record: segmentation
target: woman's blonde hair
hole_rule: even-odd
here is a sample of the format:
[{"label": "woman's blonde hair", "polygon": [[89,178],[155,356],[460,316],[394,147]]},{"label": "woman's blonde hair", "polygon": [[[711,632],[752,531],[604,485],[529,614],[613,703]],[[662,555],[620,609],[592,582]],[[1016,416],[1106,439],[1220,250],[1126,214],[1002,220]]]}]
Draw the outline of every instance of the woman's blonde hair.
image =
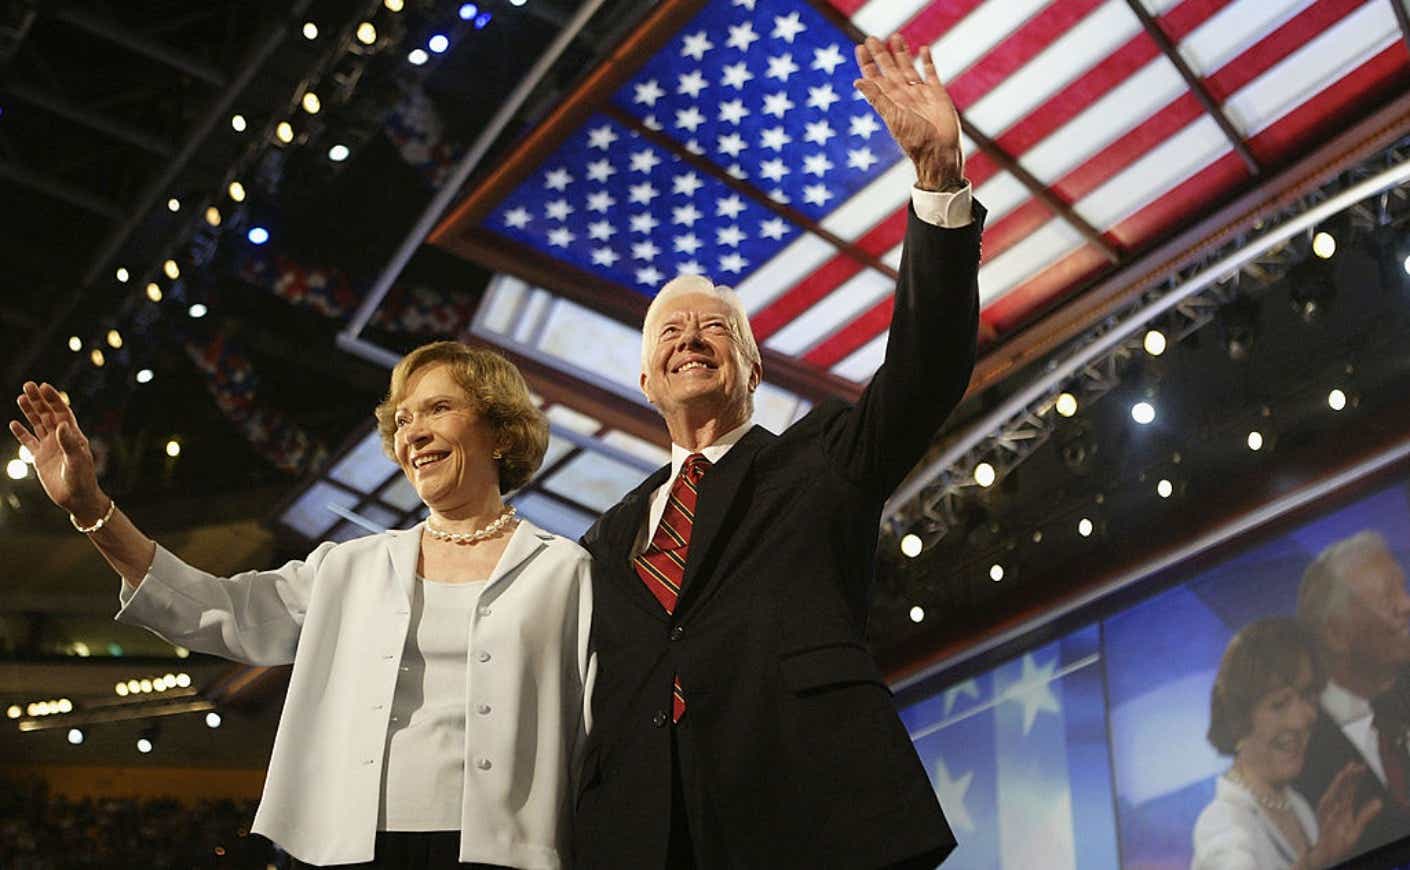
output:
[{"label": "woman's blonde hair", "polygon": [[408,380],[413,373],[430,365],[447,364],[454,380],[472,400],[476,410],[490,424],[502,451],[499,467],[499,488],[503,494],[526,484],[539,467],[547,450],[549,430],[546,419],[530,398],[527,385],[518,369],[500,354],[483,347],[474,347],[455,341],[438,341],[421,346],[407,354],[393,369],[388,394],[374,411],[384,451],[395,463],[396,407],[405,397]]}]

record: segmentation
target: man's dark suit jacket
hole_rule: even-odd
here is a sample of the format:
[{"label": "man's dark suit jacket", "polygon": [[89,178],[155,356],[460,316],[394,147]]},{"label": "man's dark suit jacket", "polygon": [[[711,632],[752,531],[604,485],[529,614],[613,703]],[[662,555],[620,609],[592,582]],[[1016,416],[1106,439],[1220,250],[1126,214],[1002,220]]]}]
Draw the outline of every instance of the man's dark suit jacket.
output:
[{"label": "man's dark suit jacket", "polygon": [[598,870],[645,870],[665,866],[671,810],[671,686],[678,672],[688,707],[677,729],[686,807],[700,865],[704,868],[882,868],[907,859],[938,864],[956,843],[864,638],[882,503],[918,460],[967,387],[976,350],[978,253],[984,211],[977,201],[968,227],[941,230],[910,214],[885,362],[855,405],[828,399],[779,437],[756,425],[706,474],[700,487],[682,593],[673,616],[669,617],[632,569],[630,552],[648,517],[649,496],[668,479],[663,467],[604,515],[582,539],[594,558],[594,639],[599,665],[575,825],[576,867]]},{"label": "man's dark suit jacket", "polygon": [[[1365,759],[1330,716],[1319,708],[1318,718],[1312,729],[1305,755],[1304,768],[1294,786],[1315,809],[1337,774],[1349,763],[1365,764]],[[1379,798],[1383,805],[1379,815],[1368,825],[1350,858],[1410,835],[1410,814],[1396,804],[1374,773],[1368,768],[1357,796],[1358,806],[1371,799]]]}]

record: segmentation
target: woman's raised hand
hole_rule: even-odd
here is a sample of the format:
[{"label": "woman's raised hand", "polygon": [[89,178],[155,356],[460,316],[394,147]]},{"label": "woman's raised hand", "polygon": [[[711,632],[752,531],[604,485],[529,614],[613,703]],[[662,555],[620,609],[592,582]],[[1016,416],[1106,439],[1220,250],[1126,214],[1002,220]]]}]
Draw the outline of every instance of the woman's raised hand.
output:
[{"label": "woman's raised hand", "polygon": [[106,510],[106,500],[98,485],[92,451],[71,409],[52,385],[26,382],[17,402],[28,424],[28,428],[13,419],[8,426],[15,439],[32,453],[36,472],[46,494],[56,505],[72,514],[81,522],[92,522]]},{"label": "woman's raised hand", "polygon": [[1308,864],[1314,867],[1332,867],[1352,855],[1363,832],[1382,807],[1381,799],[1372,799],[1357,807],[1356,800],[1360,779],[1369,773],[1363,764],[1348,763],[1335,777],[1322,798],[1316,810],[1319,838],[1308,854]]}]

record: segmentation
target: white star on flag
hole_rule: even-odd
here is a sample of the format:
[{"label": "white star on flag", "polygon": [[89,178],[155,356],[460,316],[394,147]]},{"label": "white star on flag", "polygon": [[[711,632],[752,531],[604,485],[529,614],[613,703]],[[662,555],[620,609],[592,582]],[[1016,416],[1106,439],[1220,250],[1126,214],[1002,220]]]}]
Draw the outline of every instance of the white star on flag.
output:
[{"label": "white star on flag", "polygon": [[705,184],[693,171],[682,175],[674,176],[672,181],[673,185],[673,193],[688,196],[692,196]]},{"label": "white star on flag", "polygon": [[788,111],[795,107],[794,103],[789,99],[787,93],[782,91],[764,96],[764,113],[773,115],[782,119]]},{"label": "white star on flag", "polygon": [[786,223],[780,218],[776,217],[770,220],[760,222],[760,228],[759,232],[761,237],[777,240],[783,239],[787,231]]},{"label": "white star on flag", "polygon": [[521,205],[505,213],[504,218],[505,224],[509,227],[517,229],[523,229],[532,219],[530,212]]},{"label": "white star on flag", "polygon": [[633,215],[629,219],[632,232],[649,234],[660,224],[649,211]]},{"label": "white star on flag", "polygon": [[577,238],[572,232],[565,227],[558,227],[551,230],[548,234],[548,239],[551,245],[565,248]]},{"label": "white star on flag", "polygon": [[816,184],[804,187],[804,198],[806,203],[822,206],[834,196],[824,184]]},{"label": "white star on flag", "polygon": [[609,150],[611,145],[619,138],[615,132],[608,126],[605,125],[589,131],[589,147],[604,150]]},{"label": "white star on flag", "polygon": [[769,57],[768,62],[768,70],[765,77],[772,78],[777,78],[786,83],[790,75],[797,72],[799,68],[794,62],[791,54],[785,53],[776,57]]},{"label": "white star on flag", "polygon": [[698,62],[703,60],[705,53],[715,47],[709,42],[708,35],[704,30],[695,34],[685,36],[680,54],[691,57]]},{"label": "white star on flag", "polygon": [[703,266],[694,260],[689,260],[678,265],[678,274],[683,275],[703,275],[704,271]]},{"label": "white star on flag", "polygon": [[737,179],[743,180],[748,178],[748,174],[745,172],[740,164],[734,163],[726,170],[729,175]]},{"label": "white star on flag", "polygon": [[587,167],[589,180],[597,182],[605,182],[617,171],[608,159],[604,158],[603,159],[589,163]]},{"label": "white star on flag", "polygon": [[958,699],[962,696],[969,697],[977,701],[980,696],[980,690],[976,680],[970,679],[956,685],[944,693],[944,716],[948,717],[953,710]]},{"label": "white star on flag", "polygon": [[686,149],[691,153],[697,155],[703,155],[705,150],[696,139],[689,139],[685,145]]},{"label": "white star on flag", "polygon": [[806,25],[801,23],[799,13],[795,11],[786,16],[776,16],[774,20],[775,26],[770,35],[774,38],[780,38],[791,44],[795,37],[806,29]]},{"label": "white star on flag", "polygon": [[840,99],[834,91],[830,83],[826,83],[817,87],[809,87],[809,97],[807,105],[821,110],[825,112],[830,108],[831,104]]},{"label": "white star on flag", "polygon": [[740,152],[748,147],[744,139],[736,131],[727,135],[718,137],[717,148],[718,151],[733,158],[737,158]]},{"label": "white star on flag", "polygon": [[647,114],[642,120],[643,125],[650,130],[658,131],[662,130],[662,124],[656,117],[654,114]]},{"label": "white star on flag", "polygon": [[745,208],[745,204],[737,194],[733,194],[723,199],[719,200],[716,204],[717,209],[716,216],[726,216],[732,220],[736,218],[741,211]]},{"label": "white star on flag", "polygon": [[741,51],[747,51],[752,43],[760,38],[754,31],[750,22],[746,21],[738,25],[732,25],[728,28],[729,32],[728,47],[737,49]]},{"label": "white star on flag", "polygon": [[974,823],[965,803],[965,797],[974,775],[974,771],[968,771],[957,779],[952,777],[943,759],[937,757],[935,792],[947,819],[955,829],[973,832],[975,828]]},{"label": "white star on flag", "polygon": [[693,134],[698,126],[707,120],[696,105],[692,105],[683,110],[677,110],[675,125],[679,128],[684,128],[690,130]]},{"label": "white star on flag", "polygon": [[813,62],[811,68],[817,70],[824,70],[828,75],[832,75],[836,67],[846,62],[845,58],[836,43],[830,45],[825,49],[815,49]]},{"label": "white star on flag", "polygon": [[649,266],[642,269],[636,270],[636,278],[639,284],[653,287],[661,281],[663,277],[662,273],[653,266]]},{"label": "white star on flag", "polygon": [[732,5],[744,7],[750,11],[754,11],[756,0],[732,0]]},{"label": "white star on flag", "polygon": [[720,258],[719,263],[721,271],[740,273],[748,264],[748,260],[737,253],[730,253]]},{"label": "white star on flag", "polygon": [[1031,654],[1025,654],[1022,664],[1022,674],[1018,682],[1004,690],[1001,700],[1014,701],[1021,704],[1023,716],[1023,733],[1026,737],[1040,712],[1061,713],[1061,707],[1052,690],[1052,683],[1058,660],[1054,659],[1047,665],[1039,667]]},{"label": "white star on flag", "polygon": [[768,195],[770,199],[777,203],[786,205],[791,201],[786,192],[779,188],[775,188],[774,190],[770,191]]},{"label": "white star on flag", "polygon": [[745,107],[743,101],[736,99],[736,100],[720,103],[720,109],[719,120],[725,121],[737,125],[741,122],[744,117],[750,114],[749,110]]},{"label": "white star on flag", "polygon": [[649,261],[653,259],[660,253],[660,249],[652,242],[649,239],[644,241],[638,242],[632,244],[632,254],[634,259],[645,260]]},{"label": "white star on flag", "polygon": [[564,168],[560,167],[547,173],[545,177],[545,188],[560,191],[566,191],[567,187],[574,180],[570,173]]},{"label": "white star on flag", "polygon": [[696,221],[700,219],[703,215],[692,202],[682,206],[673,208],[673,224],[683,224],[687,226],[693,226]]},{"label": "white star on flag", "polygon": [[815,122],[810,122],[805,125],[805,140],[822,146],[826,145],[828,140],[836,134],[826,119]]},{"label": "white star on flag", "polygon": [[863,147],[855,150],[848,149],[848,166],[859,169],[865,172],[878,160],[868,147]]},{"label": "white star on flag", "polygon": [[648,173],[662,161],[651,149],[645,149],[631,155],[630,159],[632,171],[639,171],[644,173]]},{"label": "white star on flag", "polygon": [[754,78],[753,74],[749,70],[746,62],[742,61],[737,64],[724,66],[722,70],[723,76],[719,82],[724,86],[733,87],[737,90],[741,90],[745,87],[746,83]]},{"label": "white star on flag", "polygon": [[781,159],[773,159],[775,160],[764,161],[760,163],[760,173],[762,177],[776,182],[781,181],[784,176],[789,174],[790,170]]},{"label": "white star on flag", "polygon": [[783,126],[778,126],[762,132],[761,142],[762,147],[771,148],[776,151],[780,151],[793,140],[787,133]]},{"label": "white star on flag", "polygon": [[746,238],[745,234],[741,231],[737,225],[731,225],[727,227],[717,229],[717,244],[726,245],[737,248],[740,242]]},{"label": "white star on flag", "polygon": [[657,100],[666,94],[656,80],[652,79],[636,85],[634,103],[642,103],[654,107]]},{"label": "white star on flag", "polygon": [[607,190],[603,190],[590,193],[587,198],[587,205],[589,210],[599,212],[605,214],[611,206],[615,205],[616,201]]},{"label": "white star on flag", "polygon": [[700,91],[708,88],[708,84],[700,70],[697,69],[678,77],[677,93],[687,95],[692,99],[698,99]]},{"label": "white star on flag", "polygon": [[659,195],[659,191],[648,181],[630,187],[629,192],[630,203],[639,204],[648,205],[655,197]]},{"label": "white star on flag", "polygon": [[613,266],[620,257],[616,252],[606,247],[597,248],[592,251],[592,259],[594,264],[609,267]]},{"label": "white star on flag", "polygon": [[880,125],[874,114],[864,113],[852,117],[850,121],[849,134],[860,136],[864,139],[869,139],[871,135],[880,129]]},{"label": "white star on flag", "polygon": [[616,227],[606,220],[592,222],[588,227],[589,237],[594,240],[607,241],[611,236],[617,232]]},{"label": "white star on flag", "polygon": [[677,236],[673,239],[675,251],[684,253],[694,255],[703,243],[701,240],[692,233],[688,233],[682,236]]},{"label": "white star on flag", "polygon": [[805,174],[812,174],[822,177],[834,166],[823,151],[818,153],[805,156],[804,161],[804,170]]},{"label": "white star on flag", "polygon": [[562,221],[567,219],[575,210],[568,202],[567,200],[559,199],[546,204],[545,211],[548,218]]}]

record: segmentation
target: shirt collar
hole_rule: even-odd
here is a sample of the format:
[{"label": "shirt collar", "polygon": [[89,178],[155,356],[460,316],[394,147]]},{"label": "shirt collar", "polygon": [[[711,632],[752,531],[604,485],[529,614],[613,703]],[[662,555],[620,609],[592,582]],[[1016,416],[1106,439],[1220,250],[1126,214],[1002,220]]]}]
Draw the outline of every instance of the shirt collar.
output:
[{"label": "shirt collar", "polygon": [[1328,715],[1341,726],[1372,716],[1372,710],[1369,700],[1356,695],[1329,679],[1321,695],[1321,705]]},{"label": "shirt collar", "polygon": [[712,465],[718,463],[735,443],[739,441],[753,425],[752,421],[746,421],[744,424],[724,434],[709,445],[697,451],[693,451],[676,444],[672,443],[671,480],[678,476],[684,463],[689,456],[697,452],[703,454]]}]

